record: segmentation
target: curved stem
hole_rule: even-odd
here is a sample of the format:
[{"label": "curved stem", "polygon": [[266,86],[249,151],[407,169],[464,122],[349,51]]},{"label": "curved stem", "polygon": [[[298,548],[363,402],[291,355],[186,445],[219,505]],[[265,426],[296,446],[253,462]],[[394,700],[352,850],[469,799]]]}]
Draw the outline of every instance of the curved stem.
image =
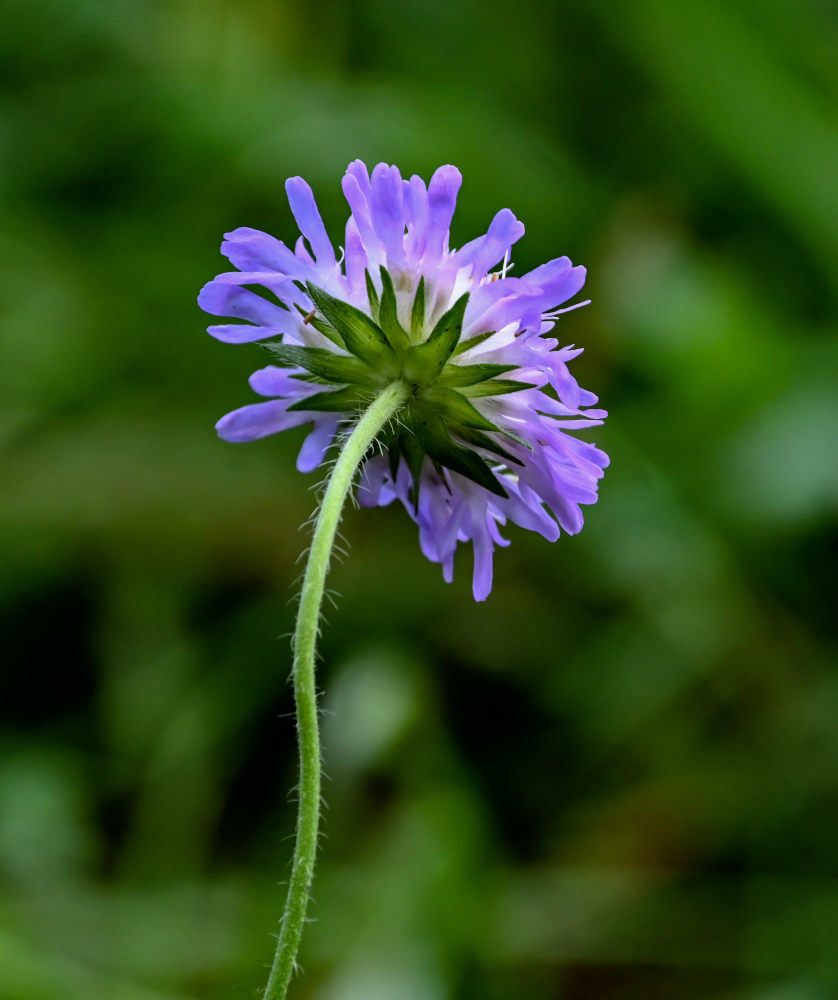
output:
[{"label": "curved stem", "polygon": [[264,996],[265,1000],[284,1000],[295,964],[311,886],[317,845],[320,807],[321,767],[315,669],[316,642],[325,581],[335,536],[344,503],[359,465],[376,436],[407,400],[411,389],[403,382],[397,381],[386,387],[362,415],[343,446],[327,484],[315,526],[304,577],[295,629],[293,675],[297,719],[300,767],[299,800],[296,840],[290,881],[273,964]]}]

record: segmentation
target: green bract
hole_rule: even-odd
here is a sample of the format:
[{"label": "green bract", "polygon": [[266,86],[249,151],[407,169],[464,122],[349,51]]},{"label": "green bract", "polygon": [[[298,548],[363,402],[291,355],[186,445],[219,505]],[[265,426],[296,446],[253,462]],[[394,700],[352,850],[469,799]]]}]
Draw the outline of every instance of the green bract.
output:
[{"label": "green bract", "polygon": [[[262,343],[278,365],[305,369],[297,378],[329,387],[289,406],[288,410],[325,411],[352,413],[365,406],[386,386],[400,379],[410,386],[412,395],[395,422],[379,438],[388,453],[394,474],[403,455],[417,485],[421,481],[420,470],[426,456],[437,466],[453,470],[500,496],[507,495],[485,459],[472,449],[478,448],[512,464],[522,464],[488,434],[506,434],[475,407],[469,399],[513,392],[532,387],[531,383],[499,378],[517,366],[494,364],[459,364],[454,358],[492,335],[486,332],[461,343],[463,319],[470,294],[464,293],[427,333],[425,318],[425,279],[419,281],[412,304],[409,331],[399,321],[396,294],[390,273],[381,267],[381,295],[366,272],[370,315],[308,282],[303,287],[317,308],[305,319],[343,352],[271,342]],[[418,502],[418,487],[414,488],[413,502]]]}]

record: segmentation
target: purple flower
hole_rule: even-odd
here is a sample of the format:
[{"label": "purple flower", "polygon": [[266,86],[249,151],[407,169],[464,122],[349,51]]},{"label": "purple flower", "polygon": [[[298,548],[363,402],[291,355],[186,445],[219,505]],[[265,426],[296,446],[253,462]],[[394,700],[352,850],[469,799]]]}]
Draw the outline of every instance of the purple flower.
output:
[{"label": "purple flower", "polygon": [[240,321],[208,328],[211,335],[230,343],[262,342],[277,362],[252,374],[250,386],[267,400],[230,412],[216,424],[219,435],[230,442],[248,441],[302,424],[311,426],[296,463],[302,472],[320,466],[337,433],[386,385],[400,378],[412,387],[412,397],[380,439],[380,452],[364,460],[358,498],[365,507],[400,501],[418,525],[422,550],[451,581],[457,543],[471,540],[474,551],[473,593],[481,601],[491,592],[493,546],[508,544],[499,531],[508,520],[556,541],[562,529],[572,535],[583,527],[580,505],[594,503],[608,456],[570,433],[601,424],[607,412],[593,407],[598,397],[579,387],[566,365],[582,351],[549,337],[565,303],[581,290],[586,270],[562,256],[518,278],[508,276],[509,250],[525,230],[509,209],[498,211],[486,234],[455,250],[449,249],[449,229],[462,177],[454,166],[440,166],[427,186],[417,175],[403,181],[397,168],[379,163],[369,175],[364,163],[354,161],[342,181],[350,210],[342,259],[337,259],[308,184],[297,176],[286,183],[289,203],[302,234],[293,251],[266,233],[244,227],[227,234],[221,250],[238,270],[221,274],[202,289],[198,303],[210,314]]}]

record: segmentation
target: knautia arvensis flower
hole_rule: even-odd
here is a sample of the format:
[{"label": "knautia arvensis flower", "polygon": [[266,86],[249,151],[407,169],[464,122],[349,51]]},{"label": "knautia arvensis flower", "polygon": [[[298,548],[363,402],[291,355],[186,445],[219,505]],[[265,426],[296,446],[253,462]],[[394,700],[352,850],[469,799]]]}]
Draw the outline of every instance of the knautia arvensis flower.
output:
[{"label": "knautia arvensis flower", "polygon": [[265,1000],[285,1000],[306,916],[318,839],[321,783],[319,728],[315,677],[316,644],[325,580],[343,505],[359,470],[358,498],[364,506],[383,505],[398,499],[418,524],[422,550],[451,580],[457,542],[471,540],[474,550],[473,596],[482,601],[491,590],[493,545],[505,543],[499,528],[509,520],[555,541],[562,529],[571,534],[582,528],[581,504],[592,503],[608,457],[593,445],[579,440],[570,432],[600,424],[606,412],[592,408],[597,398],[579,387],[566,366],[580,351],[548,336],[567,301],[584,285],[585,271],[563,256],[515,279],[508,274],[510,246],[523,235],[523,226],[507,208],[496,214],[486,234],[453,251],[449,246],[449,230],[462,177],[452,165],[438,168],[427,187],[418,176],[404,181],[397,169],[380,163],[371,174],[359,160],[350,165],[342,185],[351,209],[342,259],[337,258],[308,185],[296,176],[285,184],[291,208],[302,233],[293,251],[271,236],[246,227],[227,234],[221,250],[238,270],[220,275],[203,288],[198,301],[207,312],[240,322],[210,327],[209,333],[228,343],[261,342],[275,362],[253,373],[250,386],[269,401],[251,404],[223,416],[216,428],[226,441],[248,441],[299,425],[311,425],[297,460],[302,472],[319,467],[338,434],[341,443],[318,510],[302,586],[293,643],[293,674],[300,757],[299,808],[293,864]]},{"label": "knautia arvensis flower", "polygon": [[[457,542],[472,541],[474,552],[473,594],[478,601],[490,594],[494,545],[507,545],[499,530],[509,520],[553,540],[582,529],[581,505],[594,503],[608,456],[571,432],[599,425],[605,416],[592,393],[580,388],[566,365],[582,351],[551,336],[563,304],[580,292],[586,270],[561,256],[518,278],[507,273],[510,249],[525,229],[508,208],[497,212],[486,233],[457,249],[449,248],[449,230],[462,178],[454,166],[440,166],[427,185],[416,175],[405,181],[396,167],[379,163],[370,175],[362,162],[354,161],[342,181],[350,209],[342,258],[336,255],[307,182],[296,176],[285,183],[290,206],[302,234],[293,250],[264,232],[242,227],[226,235],[221,251],[238,270],[221,274],[203,288],[198,302],[210,314],[245,321],[209,327],[210,334],[229,343],[262,342],[274,362],[251,375],[251,388],[268,399],[228,413],[216,424],[219,435],[230,442],[248,441],[307,423],[311,428],[299,454],[298,469],[309,472],[320,465],[339,431],[356,423],[358,414],[389,385],[403,384],[407,396],[377,437],[378,445],[363,460],[357,498],[364,507],[400,501],[418,525],[422,551],[451,579]],[[259,285],[270,297],[252,290]]]}]

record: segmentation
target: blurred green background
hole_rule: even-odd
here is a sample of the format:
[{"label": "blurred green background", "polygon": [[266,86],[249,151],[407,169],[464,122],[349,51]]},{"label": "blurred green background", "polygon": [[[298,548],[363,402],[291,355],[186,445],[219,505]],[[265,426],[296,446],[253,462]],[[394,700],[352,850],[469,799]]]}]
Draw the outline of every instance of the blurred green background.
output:
[{"label": "blurred green background", "polygon": [[301,432],[239,447],[217,441],[213,421],[252,398],[245,376],[264,361],[257,348],[224,346],[206,337],[196,291],[227,264],[217,252],[222,232],[244,224],[295,239],[282,184],[293,173],[311,181],[336,243],[346,217],[338,181],[349,159],[385,160],[427,177],[439,163],[457,163],[465,177],[452,243],[480,234],[497,208],[510,206],[529,228],[515,254],[517,274],[562,253],[588,265],[591,306],[562,320],[561,338],[587,348],[573,370],[612,413],[606,428],[588,433],[613,459],[583,534],[553,545],[513,528],[487,605],[472,602],[467,553],[451,587],[419,553],[415,529],[401,509],[350,512],[343,525],[353,551],[330,579],[339,595],[322,642],[328,814],[296,997],[300,1000],[820,1000],[838,997],[838,696],[834,564],[838,494],[835,304],[838,291],[838,8],[832,0],[639,0],[582,4],[487,0],[320,0],[9,0],[0,37],[2,366],[0,545],[3,658],[0,794],[0,1000],[210,1000],[255,996],[263,984],[291,848],[295,759],[287,634],[314,478],[293,469]]}]

